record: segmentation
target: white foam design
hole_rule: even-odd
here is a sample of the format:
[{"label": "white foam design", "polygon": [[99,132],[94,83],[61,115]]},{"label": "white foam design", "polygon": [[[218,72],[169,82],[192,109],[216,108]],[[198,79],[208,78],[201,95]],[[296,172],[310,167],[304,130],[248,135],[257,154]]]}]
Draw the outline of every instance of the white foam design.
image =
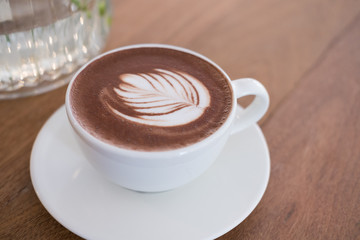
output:
[{"label": "white foam design", "polygon": [[199,118],[210,104],[210,95],[206,87],[197,79],[185,73],[177,71],[172,71],[161,69],[155,69],[154,73],[140,74],[124,74],[119,76],[120,81],[118,87],[112,89],[123,103],[136,112],[136,114],[131,116],[114,108],[108,104],[113,113],[131,121],[138,123],[155,126],[162,126],[166,127],[183,125],[191,122]]}]

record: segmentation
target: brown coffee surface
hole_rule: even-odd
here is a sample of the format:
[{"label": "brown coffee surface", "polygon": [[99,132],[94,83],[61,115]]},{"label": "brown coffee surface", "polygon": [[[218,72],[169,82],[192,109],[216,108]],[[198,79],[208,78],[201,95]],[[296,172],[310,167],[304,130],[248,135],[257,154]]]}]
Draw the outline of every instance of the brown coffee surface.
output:
[{"label": "brown coffee surface", "polygon": [[92,135],[104,142],[123,148],[144,151],[162,151],[180,148],[196,143],[209,136],[223,124],[229,115],[232,107],[232,91],[226,78],[219,70],[206,61],[193,55],[172,49],[152,47],[142,47],[114,52],[92,62],[77,76],[70,91],[70,102],[72,111],[75,118],[84,129]]}]

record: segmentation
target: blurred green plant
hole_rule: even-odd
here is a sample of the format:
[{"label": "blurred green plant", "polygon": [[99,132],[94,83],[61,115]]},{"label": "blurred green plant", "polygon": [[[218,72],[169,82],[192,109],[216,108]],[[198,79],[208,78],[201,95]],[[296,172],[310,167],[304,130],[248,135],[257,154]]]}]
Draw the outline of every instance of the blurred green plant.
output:
[{"label": "blurred green plant", "polygon": [[[97,9],[99,16],[104,18],[106,21],[106,22],[110,27],[112,21],[111,17],[107,12],[107,1],[105,0],[100,0],[97,5]],[[81,1],[79,0],[71,0],[72,3],[76,6],[78,10],[85,12],[88,18],[92,18],[92,14],[88,6],[88,0]]]}]

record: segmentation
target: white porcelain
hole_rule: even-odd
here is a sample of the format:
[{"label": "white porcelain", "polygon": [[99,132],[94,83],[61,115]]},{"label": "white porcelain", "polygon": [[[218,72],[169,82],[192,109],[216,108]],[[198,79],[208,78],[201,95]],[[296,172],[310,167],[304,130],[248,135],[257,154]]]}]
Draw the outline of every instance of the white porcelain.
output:
[{"label": "white porcelain", "polygon": [[30,165],[31,178],[35,190],[41,202],[52,216],[65,227],[74,233],[86,239],[127,239],[186,240],[214,239],[226,233],[243,221],[253,210],[259,202],[264,193],[269,179],[270,163],[268,148],[264,137],[259,127],[254,124],[245,130],[230,137],[215,163],[201,176],[189,184],[170,191],[159,193],[140,193],[123,188],[104,179],[88,162],[83,155],[77,144],[65,114],[65,108],[62,107],[48,120],[39,133],[34,144],[31,156]]},{"label": "white porcelain", "polygon": [[[169,190],[185,184],[193,180],[204,172],[215,160],[221,151],[231,133],[237,132],[249,126],[259,120],[265,113],[269,105],[269,97],[264,87],[258,81],[249,78],[232,81],[221,68],[207,58],[195,52],[182,48],[160,44],[140,44],[118,48],[103,54],[97,57],[85,65],[75,74],[68,87],[65,102],[66,110],[70,123],[74,130],[81,148],[87,158],[95,168],[109,180],[122,186],[133,190],[147,192],[156,192]],[[142,47],[151,47],[168,48],[173,49],[191,54],[203,59],[213,65],[226,76],[229,83],[232,87],[233,101],[232,108],[229,116],[222,126],[214,133],[205,139],[192,145],[182,148],[173,150],[157,152],[147,152],[130,150],[117,147],[98,140],[83,129],[74,117],[71,111],[70,94],[70,90],[78,74],[89,64],[107,54],[131,48],[140,48]],[[255,95],[255,99],[245,110],[238,114],[236,119],[237,99],[247,95]]]}]

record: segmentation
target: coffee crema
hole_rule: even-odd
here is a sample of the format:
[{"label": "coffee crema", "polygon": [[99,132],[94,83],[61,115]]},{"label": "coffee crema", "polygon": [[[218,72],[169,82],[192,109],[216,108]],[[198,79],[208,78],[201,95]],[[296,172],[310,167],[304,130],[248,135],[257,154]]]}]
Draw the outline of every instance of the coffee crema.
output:
[{"label": "coffee crema", "polygon": [[226,78],[216,67],[204,60],[191,54],[168,48],[154,47],[142,47],[122,50],[108,54],[90,63],[78,74],[70,90],[70,104],[74,117],[85,130],[98,139],[105,142],[122,148],[143,151],[162,151],[180,148],[196,143],[209,136],[219,128],[226,120],[232,108],[232,91]]}]

